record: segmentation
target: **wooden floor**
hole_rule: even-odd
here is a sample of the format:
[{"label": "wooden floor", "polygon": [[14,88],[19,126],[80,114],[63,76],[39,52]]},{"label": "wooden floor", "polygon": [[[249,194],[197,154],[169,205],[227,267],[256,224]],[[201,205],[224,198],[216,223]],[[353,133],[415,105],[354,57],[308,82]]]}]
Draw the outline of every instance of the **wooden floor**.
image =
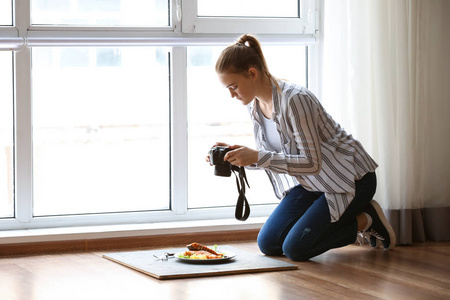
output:
[{"label": "wooden floor", "polygon": [[[332,250],[307,262],[298,262],[299,269],[293,271],[271,272],[171,280],[158,280],[149,276],[102,258],[106,252],[42,255],[19,257],[0,258],[0,300],[16,300],[121,299],[156,299],[160,300],[175,299],[189,300],[248,299],[391,299],[450,299],[450,242],[429,242],[396,248],[392,251],[385,251],[381,249],[372,249],[368,246],[351,245],[340,249]],[[260,253],[255,242],[239,242],[227,244],[252,252]],[[278,259],[289,261],[286,257]]]}]

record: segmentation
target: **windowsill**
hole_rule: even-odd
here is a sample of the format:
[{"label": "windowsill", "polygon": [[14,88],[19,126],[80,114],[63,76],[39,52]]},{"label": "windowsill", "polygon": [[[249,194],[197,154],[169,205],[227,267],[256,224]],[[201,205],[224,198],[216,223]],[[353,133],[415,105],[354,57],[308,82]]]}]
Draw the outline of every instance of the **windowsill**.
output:
[{"label": "windowsill", "polygon": [[64,241],[99,239],[128,237],[149,236],[175,234],[228,231],[243,230],[260,229],[267,217],[255,217],[243,222],[232,219],[206,220],[173,222],[150,223],[142,224],[114,225],[94,226],[54,228],[32,229],[0,231],[0,244],[9,244],[24,243],[41,242]]}]

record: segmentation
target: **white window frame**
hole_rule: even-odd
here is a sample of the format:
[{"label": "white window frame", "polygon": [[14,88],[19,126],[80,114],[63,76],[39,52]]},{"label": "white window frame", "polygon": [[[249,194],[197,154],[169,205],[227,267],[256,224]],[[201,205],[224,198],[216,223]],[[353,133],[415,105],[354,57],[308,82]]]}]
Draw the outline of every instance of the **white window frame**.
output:
[{"label": "white window frame", "polygon": [[[228,45],[237,37],[232,30],[225,32],[218,29],[221,25],[214,20],[212,28],[216,28],[218,32],[207,32],[207,23],[200,22],[195,32],[184,32],[184,23],[188,23],[190,10],[183,10],[181,19],[180,0],[172,0],[172,25],[162,28],[103,28],[36,26],[30,25],[30,0],[17,0],[13,2],[15,7],[14,26],[1,27],[0,32],[0,50],[14,51],[15,72],[14,76],[15,88],[14,92],[15,100],[15,144],[15,218],[0,219],[0,227],[4,230],[123,224],[155,223],[199,220],[234,219],[234,207],[195,209],[188,210],[187,205],[188,172],[187,161],[187,108],[186,47],[193,45]],[[122,46],[172,46],[171,64],[173,77],[171,79],[172,115],[170,119],[178,121],[171,125],[172,147],[172,165],[178,165],[171,172],[171,209],[164,211],[58,216],[34,217],[32,211],[33,184],[32,179],[32,137],[31,48],[43,46],[75,46],[73,45],[97,46],[101,45]],[[310,17],[306,25],[307,17],[301,18],[296,27],[285,27],[287,23],[280,22],[275,26],[266,26],[270,29],[251,32],[258,33],[263,45],[314,45],[316,38],[314,34],[316,30],[315,25],[310,24],[316,15],[309,12]],[[275,205],[253,205],[251,218],[265,217],[274,209]],[[240,19],[230,23],[245,25],[238,28],[241,33],[247,32],[246,25],[255,26],[257,20],[244,20]],[[315,9],[315,0],[304,0],[301,5],[310,4],[303,12]],[[314,78],[315,62],[309,58],[309,78]],[[183,8],[187,7],[194,0],[183,0]],[[200,33],[203,27],[205,31]]]},{"label": "white window frame", "polygon": [[[300,16],[297,18],[247,18],[237,17],[233,18],[213,17],[199,17],[197,14],[197,0],[182,0],[182,31],[186,33],[230,33],[237,34],[242,33],[267,34],[315,34],[315,0],[299,0]],[[268,26],[260,26],[262,22]],[[275,5],[277,1],[273,1]]]},{"label": "white window frame", "polygon": [[23,38],[20,38],[19,35],[17,28],[13,26],[0,26],[0,51],[10,51],[19,50],[21,46],[22,46],[24,42]]}]

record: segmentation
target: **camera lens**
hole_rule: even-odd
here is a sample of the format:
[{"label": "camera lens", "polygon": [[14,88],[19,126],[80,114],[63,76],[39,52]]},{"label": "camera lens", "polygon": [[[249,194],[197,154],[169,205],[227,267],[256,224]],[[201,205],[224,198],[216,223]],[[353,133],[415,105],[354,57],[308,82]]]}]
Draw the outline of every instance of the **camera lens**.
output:
[{"label": "camera lens", "polygon": [[229,162],[225,162],[219,165],[215,165],[214,171],[214,175],[219,176],[226,177],[230,177],[231,175],[231,165]]}]

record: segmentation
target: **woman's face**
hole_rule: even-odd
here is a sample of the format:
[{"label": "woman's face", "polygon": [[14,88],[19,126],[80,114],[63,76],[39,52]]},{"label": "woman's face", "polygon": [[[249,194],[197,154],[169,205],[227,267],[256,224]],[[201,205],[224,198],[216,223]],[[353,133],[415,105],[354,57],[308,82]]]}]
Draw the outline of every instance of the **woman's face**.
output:
[{"label": "woman's face", "polygon": [[243,105],[247,105],[255,98],[256,94],[256,87],[254,78],[255,78],[250,70],[248,76],[240,73],[222,73],[218,74],[219,80],[229,91],[232,98],[235,98],[241,101]]}]

